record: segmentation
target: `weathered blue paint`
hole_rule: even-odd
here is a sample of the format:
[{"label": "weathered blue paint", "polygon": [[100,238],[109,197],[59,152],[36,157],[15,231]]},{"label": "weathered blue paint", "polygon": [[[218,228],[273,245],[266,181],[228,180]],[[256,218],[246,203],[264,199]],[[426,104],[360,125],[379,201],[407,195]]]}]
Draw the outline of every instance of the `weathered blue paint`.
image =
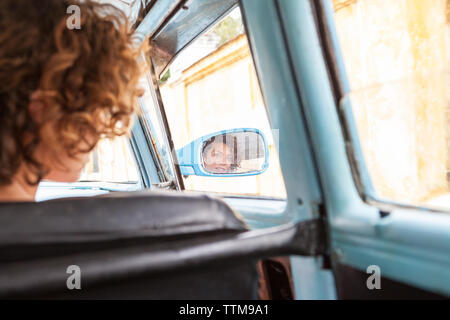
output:
[{"label": "weathered blue paint", "polygon": [[155,162],[152,155],[153,151],[150,149],[154,147],[148,143],[150,137],[148,137],[149,133],[145,132],[140,122],[136,120],[132,130],[131,142],[133,149],[137,165],[143,184],[147,188],[151,188],[152,185],[165,182],[161,180],[161,175]]},{"label": "weathered blue paint", "polygon": [[342,113],[345,120],[345,126],[349,133],[350,139],[348,147],[352,149],[352,152],[355,158],[354,162],[357,167],[360,181],[365,190],[365,194],[375,194],[374,188],[368,172],[358,136],[357,127],[349,101],[346,98],[350,91],[350,86],[348,78],[347,78],[345,65],[336,30],[334,23],[334,9],[332,3],[328,1],[323,1],[324,9],[326,18],[324,22],[328,28],[331,39],[331,43],[339,72],[340,72],[340,81],[342,86],[344,97],[339,103],[340,112]]},{"label": "weathered blue paint", "polygon": [[[278,1],[286,32],[286,36],[306,117],[312,140],[313,150],[316,156],[331,232],[330,239],[335,261],[355,267],[365,271],[369,265],[379,265],[383,276],[438,293],[450,295],[450,219],[450,215],[440,213],[414,210],[407,210],[393,207],[391,214],[383,219],[379,214],[379,208],[364,203],[356,189],[345,150],[345,142],[338,116],[338,109],[333,100],[326,67],[308,1]],[[329,28],[334,29],[331,4],[324,0],[327,10],[327,20]],[[360,148],[359,144],[355,143],[352,148]],[[356,135],[352,141],[359,141]],[[368,173],[364,179],[370,179]],[[353,128],[354,135],[357,129]]]},{"label": "weathered blue paint", "polygon": [[134,40],[138,46],[142,44],[145,40],[152,36],[162,25],[165,21],[170,15],[184,0],[158,0],[153,6],[149,13],[145,17],[134,32],[133,37]]},{"label": "weathered blue paint", "polygon": [[[248,35],[263,94],[270,118],[272,128],[279,129],[279,155],[288,197],[285,215],[295,222],[314,218],[319,216],[319,207],[322,203],[321,189],[313,156],[310,137],[305,122],[305,116],[292,67],[292,63],[288,48],[284,38],[284,29],[277,2],[272,0],[242,0],[242,6],[248,30]],[[333,279],[330,271],[322,271],[322,261],[316,258],[305,259],[293,258],[291,262],[293,277],[297,299],[334,299],[335,295]],[[297,17],[295,23],[290,26],[296,30],[301,27],[308,27],[311,32],[310,22],[313,17],[311,11],[295,8],[294,13]],[[288,3],[308,3],[308,1],[284,1]],[[307,18],[307,22],[301,21]]]},{"label": "weathered blue paint", "polygon": [[230,195],[220,195],[226,202],[230,206],[242,216],[249,228],[253,230],[274,227],[287,223],[291,221],[284,213],[285,213],[287,201],[283,199],[275,199],[260,197],[228,196]]},{"label": "weathered blue paint", "polygon": [[[182,50],[198,37],[223,16],[237,6],[239,0],[197,0],[185,2],[183,8],[175,12],[168,23],[163,26],[157,33],[152,34],[152,49],[151,54],[153,61],[153,65],[157,76],[164,74],[164,71],[177,55]],[[159,18],[162,13],[167,14],[165,11],[160,12],[155,18]],[[158,0],[155,6],[161,1],[164,3],[169,1],[163,0]],[[177,1],[172,0],[173,4],[181,1]]]},{"label": "weathered blue paint", "polygon": [[[266,0],[240,0],[248,29],[248,36],[272,127],[279,130],[279,155],[288,197],[286,201],[238,198],[225,198],[228,203],[242,214],[252,228],[262,228],[319,217],[319,206],[325,205],[330,234],[330,243],[333,262],[337,262],[365,270],[370,265],[379,265],[383,276],[414,286],[450,296],[450,215],[420,210],[397,208],[391,205],[391,214],[383,219],[379,214],[379,208],[364,202],[357,190],[345,149],[346,143],[350,143],[361,166],[361,178],[367,194],[372,193],[370,177],[365,167],[350,104],[342,104],[340,110],[334,101],[310,1]],[[292,257],[292,274],[298,299],[331,299],[336,297],[331,271],[322,269],[321,258],[308,258]],[[150,147],[143,131],[133,132],[134,146],[138,151],[139,165],[145,176],[143,180],[150,184],[158,180],[158,172],[150,157]],[[330,32],[345,92],[350,90],[345,74],[345,69],[334,25],[331,1],[323,1],[326,13],[326,22]],[[337,112],[342,112],[350,130],[350,140],[346,142]],[[151,12],[155,22],[151,29],[156,30],[166,14],[161,8]],[[158,0],[161,5],[174,4],[175,1]]]}]

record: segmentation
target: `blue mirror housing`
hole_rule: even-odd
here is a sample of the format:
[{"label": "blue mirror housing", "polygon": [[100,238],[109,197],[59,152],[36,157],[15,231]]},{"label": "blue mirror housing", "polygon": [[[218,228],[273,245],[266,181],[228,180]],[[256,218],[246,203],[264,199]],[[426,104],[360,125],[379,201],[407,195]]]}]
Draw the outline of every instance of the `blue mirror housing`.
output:
[{"label": "blue mirror housing", "polygon": [[213,177],[229,177],[250,176],[259,175],[266,171],[269,165],[269,153],[267,141],[264,135],[260,130],[252,128],[240,128],[225,130],[210,134],[197,139],[177,151],[177,155],[181,172],[185,176],[191,175]]}]

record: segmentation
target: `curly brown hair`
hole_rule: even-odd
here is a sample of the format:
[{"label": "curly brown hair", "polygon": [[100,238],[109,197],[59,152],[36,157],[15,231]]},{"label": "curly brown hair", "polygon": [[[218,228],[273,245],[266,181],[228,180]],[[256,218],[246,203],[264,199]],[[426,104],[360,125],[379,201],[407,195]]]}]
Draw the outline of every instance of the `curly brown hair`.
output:
[{"label": "curly brown hair", "polygon": [[[109,4],[101,4],[88,0],[0,0],[0,185],[9,184],[21,165],[25,164],[32,170],[34,179],[30,183],[37,183],[44,177],[47,170],[34,156],[34,152],[40,141],[40,124],[33,120],[29,108],[31,96],[38,91],[42,94],[46,107],[44,122],[49,119],[56,122],[55,134],[63,144],[69,155],[91,151],[101,138],[127,134],[135,108],[136,99],[141,93],[138,86],[141,70],[137,59],[142,49],[133,47],[131,36],[131,29],[123,12]],[[81,10],[81,28],[70,30],[67,26],[67,8],[72,5],[77,5]]]}]

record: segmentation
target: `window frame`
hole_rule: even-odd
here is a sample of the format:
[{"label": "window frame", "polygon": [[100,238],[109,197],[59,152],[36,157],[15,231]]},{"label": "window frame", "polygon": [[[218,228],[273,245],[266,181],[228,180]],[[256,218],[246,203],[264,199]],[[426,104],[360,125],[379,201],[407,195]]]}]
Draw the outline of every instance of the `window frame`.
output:
[{"label": "window frame", "polygon": [[[146,57],[141,57],[145,62],[147,67],[147,71],[145,75],[145,80],[147,83],[146,89],[151,96],[152,106],[146,106],[144,101],[141,97],[139,100],[139,129],[142,141],[138,150],[142,148],[145,150],[144,155],[139,155],[140,163],[142,163],[143,175],[147,177],[147,188],[184,190],[184,185],[181,174],[176,153],[171,136],[171,134],[160,93],[157,78],[153,67],[147,63]],[[163,150],[158,150],[158,144],[154,142],[157,138],[153,124],[148,112],[155,112],[158,123],[162,132],[163,141],[160,141],[169,152],[163,155]]]},{"label": "window frame", "polygon": [[[332,150],[334,162],[324,162],[319,165],[322,178],[329,187],[324,190],[330,234],[332,264],[337,265],[344,265],[353,267],[364,272],[369,265],[378,265],[381,269],[384,277],[404,283],[413,287],[445,295],[450,295],[450,275],[448,271],[450,264],[450,215],[439,211],[388,203],[361,197],[352,166],[352,161],[361,161],[356,152],[349,158],[348,145],[354,141],[354,150],[359,142],[354,125],[349,125],[342,121],[342,110],[338,108],[338,100],[333,94],[333,89],[340,85],[346,95],[349,89],[345,68],[341,54],[334,21],[334,13],[331,1],[327,0],[308,1],[315,15],[315,24],[317,28],[317,41],[309,52],[300,52],[297,47],[292,49],[294,58],[299,59],[299,64],[303,66],[303,73],[311,73],[312,69],[305,65],[305,59],[315,59],[317,68],[321,69],[320,80],[329,83],[329,94],[333,97],[327,101],[320,97],[309,96],[307,100],[316,102],[305,106],[310,114],[309,122],[313,135],[317,137],[314,149],[317,154],[318,145],[327,143]],[[285,4],[283,10],[288,25],[292,18],[294,8],[287,8],[299,4]],[[317,86],[317,84],[302,83],[304,94],[310,95],[308,86]],[[298,35],[294,38],[291,33],[289,39],[294,47],[294,42],[304,41]],[[346,279],[346,274],[335,273],[336,278]],[[304,20],[301,27],[305,28],[308,23]],[[305,58],[299,58],[303,53]],[[310,60],[308,66],[314,63]],[[325,158],[323,154],[318,158]]]},{"label": "window frame", "polygon": [[[183,190],[197,192],[202,192],[219,194],[224,198],[228,197],[232,198],[237,197],[269,200],[273,200],[274,196],[266,196],[232,193],[215,192],[211,191],[189,190],[184,187],[184,178],[181,173],[178,163],[176,152],[172,138],[170,126],[167,117],[165,109],[164,101],[161,94],[159,86],[158,77],[154,68],[152,66],[150,73],[151,78],[153,79],[152,84],[153,82],[152,90],[154,90],[155,102],[159,109],[163,119],[164,126],[168,135],[168,139],[172,153],[174,163],[174,167],[177,173],[178,179],[180,182],[180,190]],[[171,65],[182,52],[189,47],[198,39],[212,28],[218,24],[234,10],[239,7],[239,8],[243,16],[243,9],[240,3],[238,1],[230,7],[219,17],[213,20],[211,24],[201,32],[194,37],[180,50],[175,54],[160,74],[162,76],[169,70]],[[280,221],[285,220],[286,212],[281,212],[277,211],[273,212],[274,216],[278,216]],[[264,99],[264,94],[261,99],[263,99],[267,118],[272,129],[273,129],[271,124],[269,114]],[[243,35],[247,33],[247,29],[245,25],[244,17],[242,16],[244,27]],[[286,198],[276,198],[278,200],[287,202],[288,195],[286,193]],[[254,62],[250,43],[249,44],[251,57],[254,66]],[[283,185],[287,193],[283,175],[281,175]],[[260,88],[259,78],[257,76],[258,85]],[[270,152],[268,147],[266,153]],[[220,179],[220,174],[216,176]],[[163,24],[160,28],[164,28]],[[190,26],[184,26],[187,28]]]},{"label": "window frame", "polygon": [[314,5],[316,13],[316,22],[320,36],[324,56],[326,60],[334,99],[336,104],[339,118],[345,143],[346,151],[352,175],[357,191],[363,202],[369,205],[374,206],[386,213],[396,209],[410,209],[428,212],[445,213],[450,214],[450,209],[429,207],[421,205],[398,201],[393,200],[379,196],[376,191],[369,171],[367,167],[361,144],[355,119],[350,101],[347,98],[351,92],[350,84],[348,78],[345,63],[337,33],[336,27],[334,23],[334,14],[332,6],[326,3],[327,0],[319,0]]}]

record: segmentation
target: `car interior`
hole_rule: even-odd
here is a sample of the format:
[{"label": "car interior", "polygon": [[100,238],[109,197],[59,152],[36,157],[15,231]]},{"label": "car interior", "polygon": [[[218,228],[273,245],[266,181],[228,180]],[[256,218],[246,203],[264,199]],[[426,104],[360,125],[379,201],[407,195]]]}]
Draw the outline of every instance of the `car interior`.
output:
[{"label": "car interior", "polygon": [[[157,194],[153,193],[143,194],[124,193],[85,199],[57,200],[35,204],[8,205],[2,203],[1,212],[2,225],[9,225],[1,231],[1,252],[2,262],[1,297],[40,298],[153,298],[232,299],[252,299],[257,297],[257,281],[256,258],[250,259],[235,258],[230,265],[228,258],[205,259],[206,253],[204,245],[214,243],[225,245],[246,231],[245,225],[226,204],[209,196],[166,193]],[[83,267],[83,291],[68,291],[65,286],[66,273],[57,271],[73,264]]]},{"label": "car interior", "polygon": [[[216,197],[198,193],[161,191],[136,191],[132,192],[112,192],[104,195],[55,199],[36,203],[0,203],[0,298],[13,299],[248,299],[294,299],[293,288],[288,258],[271,258],[275,252],[284,254],[294,253],[320,255],[324,250],[322,221],[314,221],[299,232],[296,225],[288,225],[276,228],[271,232],[250,231],[243,219],[222,200]],[[160,73],[179,51],[218,19],[237,6],[237,0],[217,1],[194,1],[189,10],[178,10],[186,1],[142,1],[143,8],[153,8],[143,19],[135,14],[138,26],[134,36],[139,41],[144,41],[152,34],[152,60],[156,73]],[[72,265],[79,266],[83,271],[82,290],[67,291],[67,277],[66,268]],[[299,238],[308,240],[312,237],[317,240],[311,245],[303,244],[299,247],[295,243]],[[189,34],[182,31],[193,18],[202,22],[192,25]],[[162,11],[177,12],[174,16],[155,16]]]},{"label": "car interior", "polygon": [[[337,299],[372,298],[443,298],[448,288],[428,271],[437,269],[442,275],[449,258],[443,255],[449,245],[440,236],[449,224],[443,215],[423,218],[424,210],[396,214],[396,204],[376,205],[364,196],[356,179],[370,179],[367,175],[354,174],[363,162],[346,135],[357,131],[352,127],[341,126],[335,106],[338,94],[344,87],[336,75],[342,66],[332,50],[336,39],[324,29],[328,9],[318,2],[225,0],[147,0],[135,1],[103,0],[114,4],[121,3],[135,24],[134,39],[137,45],[150,41],[150,84],[157,87],[173,62],[181,52],[238,5],[254,15],[244,14],[243,19],[249,31],[249,46],[255,60],[271,118],[277,127],[283,127],[280,147],[287,155],[282,162],[287,196],[283,199],[265,197],[237,196],[185,190],[184,174],[195,174],[189,163],[177,163],[177,153],[159,90],[152,91],[167,150],[162,156],[153,135],[144,135],[150,125],[139,115],[129,141],[140,176],[134,184],[119,188],[112,184],[89,189],[90,195],[56,198],[44,196],[37,202],[0,203],[0,299],[164,299],[197,300],[291,300],[310,296]],[[365,270],[372,260],[383,266],[383,291],[367,291]],[[428,247],[410,239],[416,224],[407,222],[411,216],[425,226],[417,235],[430,241]],[[81,290],[68,290],[73,270],[82,272]],[[284,28],[297,22],[290,5],[310,16],[293,29]],[[423,269],[432,282],[416,277]],[[280,19],[280,30],[266,23]],[[198,149],[212,137],[197,140]],[[409,264],[416,269],[408,273],[404,267]],[[430,264],[425,264],[422,256],[430,257]],[[93,181],[81,181],[85,188]],[[261,172],[268,168],[262,160]],[[347,156],[361,161],[349,162]]]},{"label": "car interior", "polygon": [[[39,203],[0,204],[0,218],[2,225],[9,227],[0,230],[1,253],[0,280],[0,298],[127,299],[256,299],[260,297],[286,299],[292,296],[290,280],[283,261],[267,260],[260,264],[261,259],[269,257],[274,252],[302,252],[302,248],[289,247],[289,243],[302,237],[307,240],[308,234],[290,234],[286,228],[275,230],[271,236],[249,231],[241,218],[221,200],[206,195],[165,192],[141,192],[137,193],[117,193],[89,198],[53,200]],[[83,269],[83,290],[67,291],[65,269],[70,265],[76,265]],[[314,227],[307,227],[312,232],[316,231]],[[320,253],[321,248],[316,248],[315,252]]]}]

